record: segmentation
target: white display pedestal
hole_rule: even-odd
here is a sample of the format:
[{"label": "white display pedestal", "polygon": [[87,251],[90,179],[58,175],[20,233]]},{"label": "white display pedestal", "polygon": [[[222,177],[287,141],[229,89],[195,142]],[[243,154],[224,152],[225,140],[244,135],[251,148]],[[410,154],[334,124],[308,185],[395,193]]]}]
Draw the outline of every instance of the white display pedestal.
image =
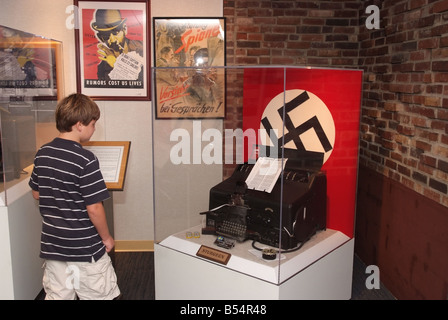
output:
[{"label": "white display pedestal", "polygon": [[[256,256],[257,252],[251,248],[251,241],[240,244],[229,250],[218,247],[212,243],[217,236],[203,235],[199,238],[186,239],[186,231],[193,232],[197,229],[193,228],[169,237],[155,245],[155,292],[157,300],[221,300],[225,299],[238,300],[282,300],[305,299],[351,299],[354,241],[340,232],[328,229],[313,236],[299,251],[283,254],[280,260],[268,261]],[[227,265],[220,264],[195,255],[202,244],[228,253],[232,255]],[[262,243],[256,246],[263,247]]]}]

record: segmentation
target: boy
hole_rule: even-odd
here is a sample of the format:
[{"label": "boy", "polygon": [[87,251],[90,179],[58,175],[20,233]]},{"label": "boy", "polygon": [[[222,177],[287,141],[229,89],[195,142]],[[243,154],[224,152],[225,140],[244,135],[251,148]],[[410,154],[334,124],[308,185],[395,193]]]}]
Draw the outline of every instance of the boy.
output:
[{"label": "boy", "polygon": [[114,240],[109,231],[102,202],[110,197],[99,168],[99,162],[93,153],[83,148],[81,143],[89,141],[95,130],[95,124],[100,116],[100,111],[96,103],[83,94],[73,94],[58,102],[55,114],[59,136],[39,149],[35,157],[33,170],[29,183],[34,198],[39,201],[39,208],[43,219],[40,257],[45,259],[43,280],[43,284],[47,300],[60,299],[114,299],[120,295],[115,272],[108,253],[114,246]]}]

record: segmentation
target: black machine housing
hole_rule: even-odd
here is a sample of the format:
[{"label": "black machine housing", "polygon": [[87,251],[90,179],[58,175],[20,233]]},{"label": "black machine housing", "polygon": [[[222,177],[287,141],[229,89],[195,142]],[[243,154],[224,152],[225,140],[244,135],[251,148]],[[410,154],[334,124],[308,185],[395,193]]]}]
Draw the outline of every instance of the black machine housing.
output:
[{"label": "black machine housing", "polygon": [[275,185],[271,193],[244,188],[246,179],[254,165],[248,163],[240,164],[229,178],[211,188],[209,202],[209,211],[205,212],[206,216],[206,226],[202,231],[219,234],[233,238],[240,242],[251,239],[267,245],[285,250],[297,247],[299,243],[304,243],[319,230],[326,229],[327,193],[327,181],[325,173],[320,170],[322,158],[318,159],[316,164],[315,158],[309,159],[309,152],[307,158],[293,156],[287,160],[285,168]]}]

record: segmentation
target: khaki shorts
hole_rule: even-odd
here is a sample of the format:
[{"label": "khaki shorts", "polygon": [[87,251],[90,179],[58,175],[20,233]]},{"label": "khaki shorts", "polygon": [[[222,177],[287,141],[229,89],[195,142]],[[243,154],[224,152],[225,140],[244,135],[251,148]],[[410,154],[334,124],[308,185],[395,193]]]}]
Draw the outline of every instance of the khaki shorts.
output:
[{"label": "khaki shorts", "polygon": [[97,262],[70,262],[51,260],[46,260],[44,264],[43,286],[46,293],[46,300],[74,300],[78,297],[81,300],[112,300],[121,294],[117,284],[117,278],[109,256],[106,252]]}]

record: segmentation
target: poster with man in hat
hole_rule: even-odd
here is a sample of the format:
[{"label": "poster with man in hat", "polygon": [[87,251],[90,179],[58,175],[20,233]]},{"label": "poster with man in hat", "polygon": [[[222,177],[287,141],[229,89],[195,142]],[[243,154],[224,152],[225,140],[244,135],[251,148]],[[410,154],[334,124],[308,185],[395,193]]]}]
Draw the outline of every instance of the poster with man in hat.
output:
[{"label": "poster with man in hat", "polygon": [[138,91],[147,87],[146,54],[146,18],[143,10],[125,9],[110,7],[104,8],[82,8],[80,12],[80,29],[79,33],[80,41],[80,69],[81,77],[80,81],[83,93],[93,96],[112,96],[116,95],[133,96],[144,95],[146,90]]}]

